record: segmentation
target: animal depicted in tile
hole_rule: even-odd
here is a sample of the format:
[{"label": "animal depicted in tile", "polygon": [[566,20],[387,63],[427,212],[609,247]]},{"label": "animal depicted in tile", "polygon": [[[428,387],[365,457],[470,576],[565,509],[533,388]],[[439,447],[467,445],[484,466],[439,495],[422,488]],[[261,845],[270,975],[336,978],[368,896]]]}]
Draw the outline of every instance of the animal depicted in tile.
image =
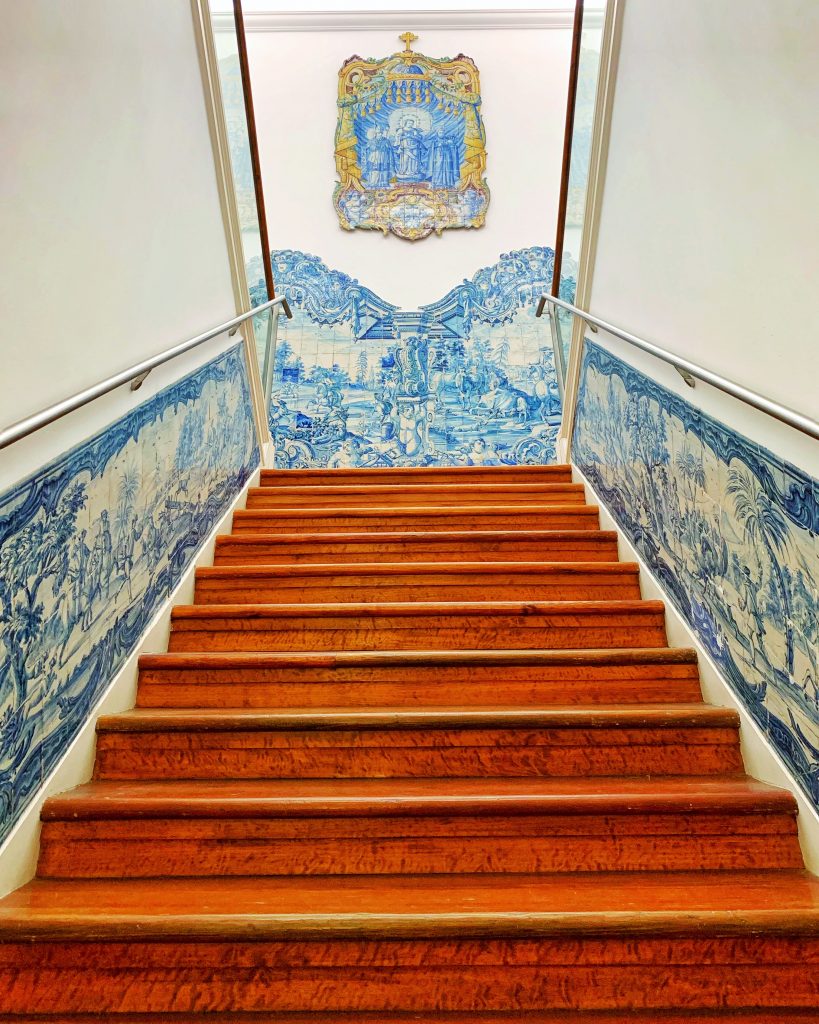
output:
[{"label": "animal depicted in tile", "polygon": [[819,806],[819,675],[817,668],[819,581],[819,482],[710,417],[600,347],[586,341],[573,446],[576,461],[624,529],[815,805]]},{"label": "animal depicted in tile", "polygon": [[90,711],[130,653],[203,541],[259,462],[244,355],[238,345],[141,405],[116,423],[0,496],[0,839],[4,838],[86,720]]},{"label": "animal depicted in tile", "polygon": [[[294,312],[293,321],[281,320],[269,420],[281,467],[540,464],[553,462],[561,407],[548,322],[534,318],[539,297],[550,285],[554,253],[550,248],[534,247],[502,255],[498,261],[450,290],[443,298],[412,311],[402,311],[344,273],[329,269],[318,257],[287,249],[271,253],[276,288],[288,297]],[[260,267],[252,267],[252,277],[260,277]]]}]

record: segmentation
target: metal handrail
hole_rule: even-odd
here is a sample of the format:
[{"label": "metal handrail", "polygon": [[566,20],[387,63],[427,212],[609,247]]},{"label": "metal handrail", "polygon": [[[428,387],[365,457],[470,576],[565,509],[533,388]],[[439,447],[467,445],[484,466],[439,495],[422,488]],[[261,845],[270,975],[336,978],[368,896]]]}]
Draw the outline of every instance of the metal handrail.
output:
[{"label": "metal handrail", "polygon": [[541,317],[547,304],[561,308],[575,315],[588,324],[594,333],[599,328],[623,341],[672,365],[680,374],[688,385],[693,387],[696,379],[700,380],[794,428],[819,441],[819,422],[700,366],[599,318],[559,298],[542,294],[535,315]]},{"label": "metal handrail", "polygon": [[234,333],[243,322],[269,309],[281,306],[289,320],[293,316],[285,296],[279,296],[239,315],[224,323],[173,347],[160,354],[145,360],[76,394],[11,425],[0,432],[0,450],[8,446],[75,410],[80,408],[126,383],[131,383],[131,390],[137,390],[151,371],[155,368],[226,332]]}]

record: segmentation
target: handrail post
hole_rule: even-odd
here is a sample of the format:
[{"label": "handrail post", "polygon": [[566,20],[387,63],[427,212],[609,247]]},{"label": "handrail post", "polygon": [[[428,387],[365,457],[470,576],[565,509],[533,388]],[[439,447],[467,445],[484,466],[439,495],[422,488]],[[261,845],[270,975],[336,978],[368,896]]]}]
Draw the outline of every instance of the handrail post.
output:
[{"label": "handrail post", "polygon": [[263,383],[263,392],[266,409],[269,413],[269,405],[271,397],[275,365],[275,359],[277,344],[279,306],[271,308],[268,324],[265,353]]}]

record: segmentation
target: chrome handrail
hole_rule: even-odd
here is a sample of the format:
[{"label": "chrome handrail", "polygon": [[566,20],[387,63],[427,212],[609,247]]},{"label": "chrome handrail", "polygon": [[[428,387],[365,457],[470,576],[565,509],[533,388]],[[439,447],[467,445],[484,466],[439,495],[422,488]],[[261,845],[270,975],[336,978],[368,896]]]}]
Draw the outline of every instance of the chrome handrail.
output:
[{"label": "chrome handrail", "polygon": [[559,307],[575,315],[588,324],[594,333],[598,328],[641,350],[646,352],[670,364],[677,370],[688,385],[693,387],[696,378],[794,428],[815,439],[819,439],[819,423],[805,415],[778,403],[745,387],[605,321],[563,300],[551,295],[541,295],[535,315],[541,317],[547,304]]},{"label": "chrome handrail", "polygon": [[74,395],[19,421],[0,431],[0,449],[7,447],[30,434],[126,383],[131,383],[131,390],[137,390],[153,369],[173,359],[226,332],[234,333],[243,322],[269,309],[281,307],[289,320],[293,316],[285,296],[279,296],[239,315],[224,323],[173,347],[160,354],[145,360]]}]

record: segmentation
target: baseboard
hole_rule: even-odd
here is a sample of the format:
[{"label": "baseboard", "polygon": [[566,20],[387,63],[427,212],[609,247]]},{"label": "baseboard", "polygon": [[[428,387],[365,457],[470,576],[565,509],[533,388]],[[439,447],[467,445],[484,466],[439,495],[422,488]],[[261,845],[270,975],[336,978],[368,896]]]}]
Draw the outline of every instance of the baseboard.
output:
[{"label": "baseboard", "polygon": [[95,753],[96,721],[101,715],[116,713],[132,708],[135,703],[139,657],[144,654],[167,651],[171,610],[175,604],[192,602],[196,567],[212,564],[216,536],[229,531],[231,515],[238,506],[243,508],[248,488],[258,484],[260,469],[256,469],[231,505],[218,521],[165,603],[157,612],[136,649],[117,673],[92,711],[82,729],[70,744],[0,849],[0,895],[4,895],[31,879],[35,875],[39,848],[40,812],[43,803],[48,797],[87,782],[92,776]]},{"label": "baseboard", "polygon": [[671,647],[693,647],[698,655],[703,695],[706,703],[736,709],[741,717],[740,738],[743,758],[749,775],[763,782],[789,790],[795,797],[799,810],[799,837],[806,865],[812,872],[819,874],[819,815],[792,776],[777,752],[723,676],[703,645],[670,600],[654,575],[611,514],[584,474],[572,463],[573,478],[584,485],[588,502],[599,506],[601,528],[617,531],[620,559],[637,562],[640,567],[641,590],[644,598],[661,600],[665,603],[667,634]]}]

